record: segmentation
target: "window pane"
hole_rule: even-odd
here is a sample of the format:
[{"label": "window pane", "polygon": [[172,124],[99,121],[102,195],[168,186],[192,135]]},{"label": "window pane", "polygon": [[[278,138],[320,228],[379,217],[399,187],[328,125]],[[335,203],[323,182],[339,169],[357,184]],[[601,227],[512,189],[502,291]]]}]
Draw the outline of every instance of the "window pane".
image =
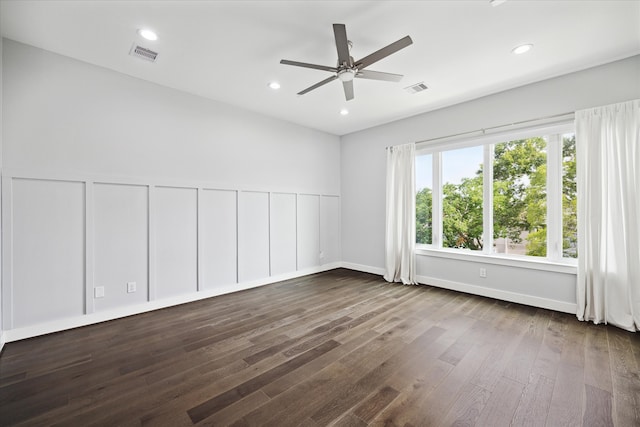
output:
[{"label": "window pane", "polygon": [[432,171],[432,155],[416,156],[416,244],[432,244],[432,180],[433,176]]},{"label": "window pane", "polygon": [[494,148],[493,173],[494,177],[493,188],[493,209],[494,249],[496,253],[503,253],[546,257],[547,228],[546,223],[546,156],[546,142],[544,138],[536,137],[528,139],[512,141],[496,144]]},{"label": "window pane", "polygon": [[483,174],[482,170],[483,154],[483,146],[478,146],[442,152],[443,200],[443,248],[462,248],[474,250],[482,250],[483,244],[483,187]]},{"label": "window pane", "polygon": [[562,153],[563,159],[563,180],[562,184],[563,192],[562,198],[563,216],[563,257],[577,258],[577,199],[576,176],[576,163],[575,134],[566,134],[562,136],[563,149]]}]

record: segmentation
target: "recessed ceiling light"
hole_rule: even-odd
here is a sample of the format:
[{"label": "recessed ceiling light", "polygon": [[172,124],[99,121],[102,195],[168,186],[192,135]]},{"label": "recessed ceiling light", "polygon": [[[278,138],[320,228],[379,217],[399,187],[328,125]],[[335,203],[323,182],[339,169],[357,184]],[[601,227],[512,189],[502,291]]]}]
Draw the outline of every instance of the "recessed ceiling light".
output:
[{"label": "recessed ceiling light", "polygon": [[522,54],[528,52],[533,46],[533,44],[526,44],[515,47],[512,51],[512,53],[517,54]]},{"label": "recessed ceiling light", "polygon": [[344,116],[344,115],[348,115],[349,113],[349,111],[345,108],[344,108],[340,110],[340,114]]},{"label": "recessed ceiling light", "polygon": [[268,85],[268,87],[274,90],[276,90],[280,88],[281,86],[279,83],[274,81],[275,82],[270,82]]},{"label": "recessed ceiling light", "polygon": [[489,0],[490,5],[494,7],[496,7],[502,4],[508,0]]},{"label": "recessed ceiling light", "polygon": [[157,35],[154,31],[147,29],[138,29],[138,34],[142,37],[147,40],[154,41],[158,39]]}]

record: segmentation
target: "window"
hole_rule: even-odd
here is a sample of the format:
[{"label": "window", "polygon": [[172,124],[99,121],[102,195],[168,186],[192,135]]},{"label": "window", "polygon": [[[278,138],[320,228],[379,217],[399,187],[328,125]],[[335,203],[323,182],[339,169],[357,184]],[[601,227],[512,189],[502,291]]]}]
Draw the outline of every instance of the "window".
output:
[{"label": "window", "polygon": [[434,248],[455,249],[510,256],[546,258],[552,260],[577,257],[577,217],[575,136],[572,125],[560,125],[538,130],[522,130],[503,136],[493,135],[466,142],[455,141],[418,149],[416,157],[416,243]]},{"label": "window", "polygon": [[546,200],[547,161],[546,140],[540,136],[526,139],[503,142],[494,145],[493,165],[493,218],[494,252],[546,257],[546,215],[547,211]]},{"label": "window", "polygon": [[481,146],[477,146],[442,152],[442,177],[443,184],[442,188],[443,224],[443,233],[442,246],[446,248],[461,248],[473,250],[483,250],[483,180],[482,171],[483,151]]}]

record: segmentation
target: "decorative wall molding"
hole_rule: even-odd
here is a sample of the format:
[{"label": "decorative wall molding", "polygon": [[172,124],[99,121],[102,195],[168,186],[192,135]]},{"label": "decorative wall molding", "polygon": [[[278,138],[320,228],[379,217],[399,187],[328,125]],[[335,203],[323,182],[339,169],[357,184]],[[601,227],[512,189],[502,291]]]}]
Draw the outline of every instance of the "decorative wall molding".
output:
[{"label": "decorative wall molding", "polygon": [[[3,266],[3,339],[8,342],[171,306],[340,267],[340,196],[309,192],[263,191],[259,189],[242,189],[191,182],[152,182],[141,179],[112,179],[87,175],[28,173],[5,174],[2,178]],[[258,218],[270,223],[273,213],[270,209],[273,194],[290,194],[297,203],[288,206],[294,211],[293,233],[313,233],[309,248],[295,241],[287,253],[293,260],[288,269],[271,272],[270,239],[277,237],[267,233],[266,259],[254,260],[269,267],[258,274],[241,277],[240,255],[237,251],[239,234],[238,225],[239,201],[243,195],[257,193],[266,195],[266,216]],[[236,247],[230,248],[236,278],[205,282],[203,271],[216,271],[211,253],[204,259],[205,215],[203,201],[209,191],[228,191],[234,193],[233,221],[229,220],[229,228],[234,230]],[[144,188],[146,205],[130,213],[145,211],[146,225],[136,224],[135,230],[147,229],[145,241],[146,251],[144,260],[120,255],[129,245],[121,241],[107,241],[109,257],[95,253],[100,236],[96,218],[106,219],[110,227],[101,231],[103,237],[116,232],[119,236],[126,235],[129,215],[113,217],[109,212],[113,208],[117,214],[133,207],[125,202],[114,204],[113,200],[130,200],[117,197],[97,211],[98,189],[111,184],[120,195],[133,187]],[[64,221],[85,230],[81,241],[64,239],[62,243],[54,232],[60,216],[50,219],[47,207],[63,207],[56,197],[47,193],[50,184],[58,191],[83,184],[82,196],[75,192],[73,215]],[[179,263],[180,256],[167,258],[167,248],[174,240],[158,241],[159,232],[172,230],[171,239],[179,238],[185,230],[196,234],[188,240],[197,254],[193,263]],[[83,248],[82,267],[74,265],[71,272],[83,289],[68,287],[67,272],[59,273],[56,260],[66,262],[65,246],[70,242],[73,248]],[[302,212],[311,218],[309,230],[301,230],[299,226],[300,216],[298,200],[309,196],[318,197],[313,211]],[[129,281],[136,281],[127,265],[132,263],[148,272],[137,280],[137,296],[146,299],[119,295]],[[195,204],[189,203],[189,217],[185,221],[174,219],[167,222],[175,208],[184,207],[181,195],[183,190],[195,194]],[[52,280],[32,279],[29,273],[31,265],[41,263],[59,274]],[[168,274],[162,276],[172,284],[164,295],[158,293],[158,276],[163,268]],[[28,224],[44,224],[47,236],[31,233]],[[177,277],[195,275],[197,285],[185,287]],[[24,196],[36,198],[44,208],[32,211]],[[47,249],[44,253],[51,256],[32,255],[29,249],[44,245]],[[94,299],[95,287],[105,287],[107,298]],[[170,189],[177,193],[167,193],[163,204],[159,204],[158,193]],[[304,265],[295,264],[301,253],[312,259]],[[15,233],[16,218],[22,218],[20,234]],[[244,256],[244,266],[251,270],[252,258]],[[158,245],[164,245],[164,264],[159,257]],[[250,248],[254,241],[250,238],[244,242],[244,248]],[[17,193],[21,198],[20,209],[14,202]],[[13,188],[15,183],[33,183],[27,186]],[[38,304],[43,308],[60,307],[50,311],[40,310]],[[62,302],[79,300],[71,306]],[[18,299],[14,298],[16,289],[21,291]],[[331,217],[329,221],[322,221],[323,215]],[[227,244],[217,243],[225,251]],[[79,202],[83,208],[81,213],[77,208]],[[116,274],[103,274],[107,270]],[[159,222],[160,215],[166,220]],[[15,280],[22,280],[17,286]]]},{"label": "decorative wall molding", "polygon": [[19,168],[4,168],[2,172],[3,178],[16,179],[31,179],[52,181],[89,182],[100,184],[113,184],[177,188],[188,188],[210,190],[222,190],[244,192],[261,192],[306,195],[314,195],[340,197],[339,192],[309,191],[293,186],[285,188],[276,188],[268,186],[235,184],[231,185],[227,182],[204,181],[189,179],[169,179],[164,177],[148,176],[115,176],[100,174],[38,170]]}]

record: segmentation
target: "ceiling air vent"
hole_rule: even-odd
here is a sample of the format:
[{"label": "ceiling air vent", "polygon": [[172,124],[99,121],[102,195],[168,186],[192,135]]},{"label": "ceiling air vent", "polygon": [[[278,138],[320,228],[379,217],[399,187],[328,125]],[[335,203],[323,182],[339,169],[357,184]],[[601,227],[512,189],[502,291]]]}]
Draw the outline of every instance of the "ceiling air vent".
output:
[{"label": "ceiling air vent", "polygon": [[148,61],[155,62],[158,55],[158,53],[151,50],[138,45],[134,44],[130,51],[130,55],[143,59]]},{"label": "ceiling air vent", "polygon": [[404,90],[411,94],[413,94],[424,91],[425,90],[429,88],[423,83],[425,82],[421,82],[416,84],[415,84],[408,87],[404,88]]}]

